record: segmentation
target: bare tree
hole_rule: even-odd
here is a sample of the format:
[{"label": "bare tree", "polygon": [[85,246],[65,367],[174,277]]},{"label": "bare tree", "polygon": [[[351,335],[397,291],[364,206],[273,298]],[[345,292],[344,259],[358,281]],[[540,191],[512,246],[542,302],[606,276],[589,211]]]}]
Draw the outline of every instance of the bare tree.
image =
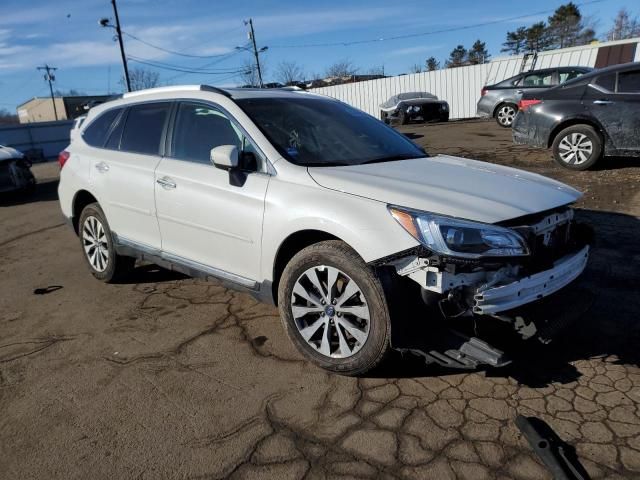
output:
[{"label": "bare tree", "polygon": [[295,61],[283,61],[278,64],[276,71],[276,79],[281,83],[285,85],[293,85],[303,81],[305,76],[303,68]]},{"label": "bare tree", "polygon": [[326,77],[346,77],[354,75],[357,73],[358,69],[351,60],[344,59],[335,63],[327,68],[326,73]]},{"label": "bare tree", "polygon": [[241,80],[243,86],[254,87],[260,86],[259,81],[259,77],[256,64],[248,59],[244,61],[239,76]]},{"label": "bare tree", "polygon": [[607,32],[606,37],[607,40],[618,40],[636,37],[640,35],[640,24],[637,17],[631,17],[626,8],[622,8],[618,13],[614,20],[612,28]]},{"label": "bare tree", "polygon": [[16,124],[20,123],[17,115],[3,108],[4,109],[0,109],[0,125]]},{"label": "bare tree", "polygon": [[368,75],[377,75],[384,76],[384,65],[379,65],[381,66],[375,66],[368,69],[366,73]]},{"label": "bare tree", "polygon": [[410,67],[410,73],[414,73],[412,74],[418,73],[422,73],[422,65],[419,64],[415,64]]},{"label": "bare tree", "polygon": [[[129,76],[131,88],[133,91],[156,87],[159,85],[159,73],[157,72],[142,68],[135,67],[129,69]],[[120,81],[120,85],[127,85],[123,77]]]}]

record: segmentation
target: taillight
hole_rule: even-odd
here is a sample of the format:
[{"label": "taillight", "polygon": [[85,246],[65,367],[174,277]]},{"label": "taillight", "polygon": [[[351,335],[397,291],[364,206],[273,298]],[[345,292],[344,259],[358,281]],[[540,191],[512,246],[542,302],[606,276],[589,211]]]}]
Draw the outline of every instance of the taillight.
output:
[{"label": "taillight", "polygon": [[481,90],[481,97],[486,95],[488,93],[488,89],[485,87],[484,86]]},{"label": "taillight", "polygon": [[534,99],[521,99],[518,105],[519,110],[523,111],[527,109],[532,106],[542,103],[542,100]]},{"label": "taillight", "polygon": [[63,151],[59,153],[58,160],[58,162],[60,166],[60,168],[64,167],[65,163],[66,163],[70,156],[70,154],[68,151],[64,150]]}]

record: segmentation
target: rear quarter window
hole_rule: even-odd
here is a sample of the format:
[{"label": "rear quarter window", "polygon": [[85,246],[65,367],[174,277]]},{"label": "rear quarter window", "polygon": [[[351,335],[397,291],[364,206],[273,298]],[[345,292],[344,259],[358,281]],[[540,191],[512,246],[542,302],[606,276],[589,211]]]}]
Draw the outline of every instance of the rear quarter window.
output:
[{"label": "rear quarter window", "polygon": [[618,93],[640,93],[640,70],[635,71],[630,71],[620,72],[618,75]]},{"label": "rear quarter window", "polygon": [[96,147],[103,147],[105,143],[108,134],[114,121],[123,108],[114,108],[101,114],[87,126],[82,135],[85,142],[90,145]]}]

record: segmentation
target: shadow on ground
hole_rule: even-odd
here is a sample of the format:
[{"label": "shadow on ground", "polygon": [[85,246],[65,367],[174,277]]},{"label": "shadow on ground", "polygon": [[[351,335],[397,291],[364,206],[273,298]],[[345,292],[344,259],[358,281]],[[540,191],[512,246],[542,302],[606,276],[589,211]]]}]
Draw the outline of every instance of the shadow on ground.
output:
[{"label": "shadow on ground", "polygon": [[59,183],[57,179],[36,183],[34,191],[29,191],[7,192],[0,195],[0,207],[6,207],[25,204],[48,201],[56,200],[58,199],[57,188]]}]

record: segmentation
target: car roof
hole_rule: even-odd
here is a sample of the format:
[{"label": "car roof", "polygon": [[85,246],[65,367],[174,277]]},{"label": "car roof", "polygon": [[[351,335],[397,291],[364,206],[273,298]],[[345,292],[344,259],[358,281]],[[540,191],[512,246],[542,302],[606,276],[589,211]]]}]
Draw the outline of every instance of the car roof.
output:
[{"label": "car roof", "polygon": [[572,79],[562,84],[555,87],[554,88],[571,86],[577,83],[582,82],[588,81],[593,78],[610,73],[614,73],[616,72],[636,69],[640,68],[640,62],[629,62],[631,63],[619,64],[610,66],[597,69],[594,70],[574,79]]}]

